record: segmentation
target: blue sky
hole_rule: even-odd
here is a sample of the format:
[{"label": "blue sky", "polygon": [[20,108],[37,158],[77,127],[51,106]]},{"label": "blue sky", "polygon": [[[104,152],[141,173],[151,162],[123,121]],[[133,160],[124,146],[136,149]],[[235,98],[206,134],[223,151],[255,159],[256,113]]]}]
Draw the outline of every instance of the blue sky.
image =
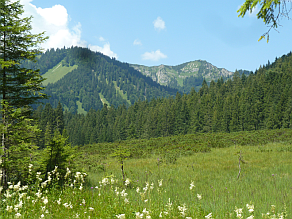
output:
[{"label": "blue sky", "polygon": [[253,71],[269,61],[273,62],[276,58],[288,53],[292,50],[292,20],[282,19],[281,23],[282,27],[277,28],[279,32],[271,30],[269,43],[264,40],[258,42],[259,37],[268,30],[264,23],[256,18],[255,13],[249,14],[242,18],[238,18],[237,10],[245,2],[241,0],[226,1],[166,0],[109,0],[105,1],[95,0],[52,0],[48,1],[40,0],[21,0],[25,11],[25,16],[31,15],[35,18],[32,21],[33,31],[38,32],[45,31],[50,38],[43,46],[45,48],[79,46],[87,47],[95,51],[99,51],[111,57],[116,57],[119,61],[150,66],[154,66],[162,64],[169,65],[176,65],[195,60],[205,60],[218,67],[225,68],[230,71],[238,69],[244,69]]}]

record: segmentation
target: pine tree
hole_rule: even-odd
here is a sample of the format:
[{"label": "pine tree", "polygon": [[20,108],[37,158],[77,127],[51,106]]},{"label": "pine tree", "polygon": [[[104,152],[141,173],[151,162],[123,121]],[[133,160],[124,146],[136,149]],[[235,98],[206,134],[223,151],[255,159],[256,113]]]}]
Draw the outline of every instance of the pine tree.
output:
[{"label": "pine tree", "polygon": [[62,133],[64,128],[64,118],[62,106],[59,100],[56,110],[55,108],[55,121],[56,119],[55,123],[56,127],[60,133]]},{"label": "pine tree", "polygon": [[[2,131],[8,129],[8,126],[17,124],[18,119],[10,115],[16,112],[15,108],[27,109],[19,111],[22,113],[28,113],[31,104],[35,103],[40,99],[44,98],[46,96],[40,91],[43,89],[41,85],[43,80],[38,71],[21,67],[20,63],[26,60],[35,61],[36,55],[40,53],[40,51],[37,46],[45,40],[44,33],[36,34],[31,33],[32,28],[30,24],[31,22],[31,17],[22,18],[23,7],[18,1],[0,0],[0,97],[2,100],[2,124],[4,128],[1,129],[2,145],[2,154],[1,152],[3,178],[2,179],[2,184],[6,186],[7,181],[10,177],[5,166],[7,166],[6,163],[13,161],[14,157],[8,155],[13,154],[13,150],[18,150],[18,147],[10,147],[9,141],[9,137],[13,133]],[[26,139],[24,143],[30,142]],[[29,147],[27,144],[22,147]],[[20,117],[26,115],[19,115]],[[15,121],[8,121],[12,119]]]}]

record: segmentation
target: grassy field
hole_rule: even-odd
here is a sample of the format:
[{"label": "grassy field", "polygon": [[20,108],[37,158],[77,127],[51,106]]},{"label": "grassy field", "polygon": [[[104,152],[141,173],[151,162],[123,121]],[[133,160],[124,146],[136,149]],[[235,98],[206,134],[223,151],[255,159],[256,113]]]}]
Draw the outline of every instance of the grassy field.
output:
[{"label": "grassy field", "polygon": [[130,100],[127,99],[127,93],[124,94],[122,90],[121,91],[120,87],[117,86],[117,82],[115,81],[113,81],[113,82],[115,86],[116,91],[121,95],[121,97],[129,103],[130,106],[131,104]]},{"label": "grassy field", "polygon": [[105,102],[109,107],[111,105],[109,103],[101,93],[99,93],[100,98],[104,106]]},{"label": "grassy field", "polygon": [[[204,212],[202,216],[212,212],[214,218],[228,218],[226,213],[234,213],[235,207],[244,208],[247,212],[246,205],[252,203],[255,207],[254,217],[258,218],[262,218],[262,213],[271,212],[271,205],[275,205],[279,212],[283,212],[286,204],[287,209],[292,209],[292,167],[292,160],[291,145],[287,145],[282,143],[270,143],[270,144],[258,146],[234,146],[226,148],[213,149],[208,153],[197,153],[191,156],[183,157],[178,158],[174,164],[161,162],[158,157],[154,157],[145,159],[131,159],[124,162],[124,169],[126,177],[130,179],[132,187],[129,192],[135,197],[135,189],[145,187],[145,182],[154,183],[156,188],[159,180],[163,179],[163,192],[160,193],[154,192],[151,197],[153,202],[160,200],[165,204],[169,198],[177,206],[185,204],[189,209],[189,215],[195,215],[196,208],[192,208],[197,200],[197,193],[203,197],[200,201],[201,210]],[[93,186],[98,185],[98,181],[104,177],[113,175],[122,180],[120,164],[114,159],[103,160],[104,170],[91,172],[89,175],[90,184]],[[241,156],[241,161],[240,166],[241,170],[239,175],[239,156]],[[189,188],[192,181],[195,187],[191,190]],[[246,212],[245,215],[251,215]],[[146,203],[143,207],[147,207]]]},{"label": "grassy field", "polygon": [[[123,165],[109,153],[105,155],[97,148],[92,147],[86,151],[79,149],[80,155],[77,161],[79,167],[88,173],[86,184],[83,180],[86,174],[78,173],[71,175],[62,191],[55,189],[57,171],[51,174],[52,181],[40,182],[44,180],[37,181],[25,189],[20,189],[16,185],[12,186],[4,193],[0,193],[0,218],[149,218],[184,218],[188,219],[203,218],[249,218],[291,218],[292,206],[292,146],[290,142],[276,142],[272,141],[264,144],[244,145],[234,144],[224,148],[212,148],[206,152],[193,153],[188,156],[182,155],[165,157],[151,152],[143,158],[135,158],[123,159]],[[90,166],[85,160],[90,159]],[[124,178],[122,173],[123,166]]]},{"label": "grassy field", "polygon": [[78,105],[77,113],[81,114],[85,114],[84,115],[87,113],[82,107],[82,103],[80,101],[76,101],[77,107]]},{"label": "grassy field", "polygon": [[44,87],[45,86],[49,83],[54,83],[61,79],[63,77],[70,72],[78,67],[78,65],[71,66],[67,67],[66,66],[62,66],[62,62],[61,62],[57,65],[52,69],[51,69],[43,75],[43,78],[47,78],[46,79],[43,83]]}]

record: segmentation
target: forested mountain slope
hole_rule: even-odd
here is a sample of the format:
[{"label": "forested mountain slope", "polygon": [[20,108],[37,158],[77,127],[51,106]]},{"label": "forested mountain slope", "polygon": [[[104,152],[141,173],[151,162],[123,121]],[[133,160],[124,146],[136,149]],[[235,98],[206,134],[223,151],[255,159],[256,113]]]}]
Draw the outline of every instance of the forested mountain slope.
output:
[{"label": "forested mountain slope", "polygon": [[27,67],[40,69],[40,73],[52,83],[46,83],[45,93],[51,97],[43,102],[49,103],[55,108],[60,100],[64,108],[73,113],[89,111],[91,108],[96,110],[102,108],[104,103],[117,107],[120,105],[128,106],[139,100],[151,99],[159,97],[166,97],[176,94],[177,90],[159,84],[143,74],[131,67],[127,63],[123,63],[97,52],[93,52],[86,48],[74,47],[55,50],[53,49],[47,51],[39,56],[37,63],[26,62],[22,64]]},{"label": "forested mountain slope", "polygon": [[138,101],[129,107],[121,106],[116,108],[105,105],[101,110],[91,110],[85,115],[65,113],[64,118],[65,126],[69,135],[70,142],[74,145],[80,145],[98,142],[109,142],[127,139],[144,138],[150,138],[200,132],[226,132],[247,131],[267,129],[292,128],[292,57],[291,52],[275,60],[275,62],[259,68],[255,73],[248,76],[235,72],[234,77],[224,82],[222,78],[216,82],[212,81],[209,87],[204,79],[202,87],[197,93],[194,89],[188,94],[182,95],[179,93],[174,97],[152,99],[151,101]]}]

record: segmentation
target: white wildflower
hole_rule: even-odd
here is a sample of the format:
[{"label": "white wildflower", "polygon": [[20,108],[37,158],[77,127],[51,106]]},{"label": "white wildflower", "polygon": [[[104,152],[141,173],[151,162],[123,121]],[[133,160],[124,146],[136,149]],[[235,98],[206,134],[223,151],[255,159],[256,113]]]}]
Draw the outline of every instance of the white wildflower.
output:
[{"label": "white wildflower", "polygon": [[153,190],[154,186],[154,183],[152,181],[150,188],[150,190]]},{"label": "white wildflower", "polygon": [[195,187],[193,180],[190,185],[190,190],[194,189],[192,188]]},{"label": "white wildflower", "polygon": [[254,212],[254,205],[252,205],[246,204],[246,206],[247,208],[250,213]]},{"label": "white wildflower", "polygon": [[114,184],[115,182],[115,180],[112,176],[111,178],[111,184]]},{"label": "white wildflower", "polygon": [[179,210],[182,217],[186,217],[185,216],[187,209],[185,204],[182,206],[178,206],[178,210]]},{"label": "white wildflower", "polygon": [[61,203],[61,198],[58,198],[60,199],[56,201],[59,206]]},{"label": "white wildflower", "polygon": [[235,207],[235,210],[234,210],[237,215],[236,214],[237,218],[242,218],[242,212],[243,214],[242,208],[239,208]]},{"label": "white wildflower", "polygon": [[48,198],[46,197],[44,198],[43,199],[43,203],[46,204],[48,203]]},{"label": "white wildflower", "polygon": [[12,196],[9,191],[10,190],[6,190],[5,194],[4,195],[6,198],[10,198]]},{"label": "white wildflower", "polygon": [[37,193],[34,194],[39,198],[41,198],[42,193],[41,192],[39,189]]},{"label": "white wildflower", "polygon": [[66,169],[65,179],[67,179],[69,176],[71,172],[69,168]]},{"label": "white wildflower", "polygon": [[12,212],[13,208],[13,206],[7,206],[6,209],[6,211],[11,212]]},{"label": "white wildflower", "polygon": [[94,211],[94,208],[93,207],[89,207],[89,211]]},{"label": "white wildflower", "polygon": [[20,218],[21,216],[21,215],[18,211],[15,215],[16,218]]},{"label": "white wildflower", "polygon": [[123,197],[126,197],[128,194],[124,191],[126,190],[121,190],[123,191],[119,194]]},{"label": "white wildflower", "polygon": [[28,194],[26,193],[19,193],[19,199],[25,198],[24,197]]},{"label": "white wildflower", "polygon": [[23,203],[20,199],[20,202],[16,205],[14,206],[17,208],[22,208]]},{"label": "white wildflower", "polygon": [[129,201],[126,197],[124,200],[125,204],[128,204],[129,202]]},{"label": "white wildflower", "polygon": [[19,181],[16,185],[15,184],[13,188],[16,192],[17,191],[21,188],[20,187],[21,182]]},{"label": "white wildflower", "polygon": [[125,219],[125,217],[126,219],[125,214],[120,214],[115,216],[119,219]]},{"label": "white wildflower", "polygon": [[203,197],[199,194],[197,194],[198,201],[199,200],[203,199],[201,198]]},{"label": "white wildflower", "polygon": [[68,203],[64,203],[63,205],[65,208],[69,208],[69,204]]},{"label": "white wildflower", "polygon": [[108,178],[104,178],[102,179],[102,183],[105,187],[105,185],[109,184],[109,182]]},{"label": "white wildflower", "polygon": [[149,215],[149,210],[148,212],[146,208],[144,208],[142,212],[147,215]]},{"label": "white wildflower", "polygon": [[212,213],[210,213],[204,217],[207,219],[212,219]]},{"label": "white wildflower", "polygon": [[162,183],[163,179],[159,180],[158,181],[158,186],[161,187],[162,185]]},{"label": "white wildflower", "polygon": [[125,181],[125,186],[129,185],[130,184],[130,180],[127,178]]},{"label": "white wildflower", "polygon": [[136,215],[136,219],[142,219],[143,217],[143,213],[137,212],[134,214]]}]

